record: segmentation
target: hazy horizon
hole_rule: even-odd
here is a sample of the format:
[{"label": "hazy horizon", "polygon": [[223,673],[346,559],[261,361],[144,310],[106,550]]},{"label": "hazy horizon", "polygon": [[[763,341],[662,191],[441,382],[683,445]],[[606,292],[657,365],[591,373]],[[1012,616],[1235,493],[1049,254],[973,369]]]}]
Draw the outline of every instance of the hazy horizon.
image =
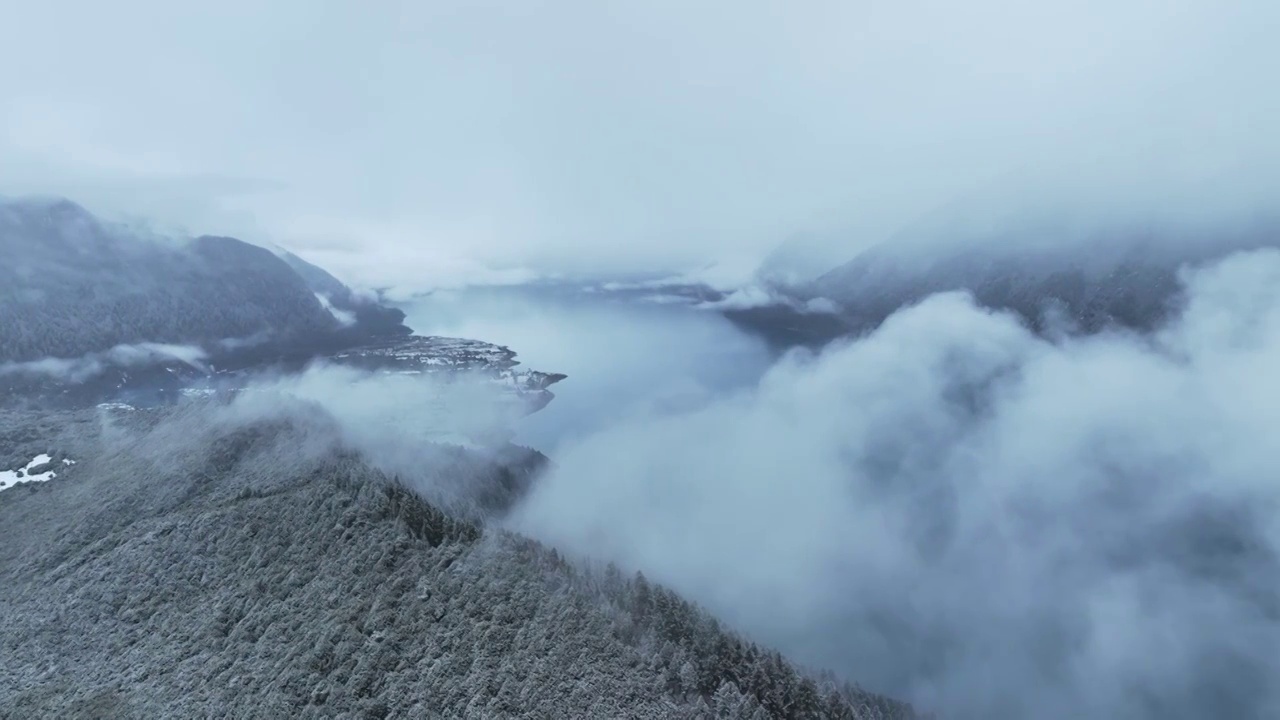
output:
[{"label": "hazy horizon", "polygon": [[237,0],[193,10],[151,0],[101,4],[68,0],[15,6],[0,33],[0,59],[12,70],[0,108],[0,192],[63,194],[106,216],[144,217],[158,226],[278,243],[362,286],[436,287],[568,274],[691,270],[713,264],[750,268],[782,242],[803,235],[808,253],[831,265],[927,216],[970,204],[995,217],[1048,204],[1130,216],[1232,215],[1254,211],[1280,199],[1280,140],[1263,121],[1280,109],[1267,69],[1280,66],[1267,29],[1280,23],[1280,6],[1261,0],[1224,5],[1203,0],[1049,3],[801,3],[781,9],[761,1],[689,6],[665,1],[606,6],[574,0],[516,7],[502,3],[394,3],[372,6],[296,2],[264,5]]}]

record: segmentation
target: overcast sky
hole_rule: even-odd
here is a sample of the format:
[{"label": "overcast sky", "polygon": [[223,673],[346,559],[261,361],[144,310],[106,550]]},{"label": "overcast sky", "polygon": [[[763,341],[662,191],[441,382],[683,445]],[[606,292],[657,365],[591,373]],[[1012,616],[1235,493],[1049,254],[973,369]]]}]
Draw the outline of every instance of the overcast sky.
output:
[{"label": "overcast sky", "polygon": [[1280,136],[1276,133],[1279,5],[1271,0],[882,1],[798,2],[563,1],[559,2],[351,2],[226,0],[196,5],[148,0],[3,3],[0,54],[6,77],[0,100],[0,192],[68,194],[99,213],[147,216],[162,224],[278,242],[362,284],[429,282],[498,270],[509,279],[533,272],[644,270],[756,258],[797,232],[812,233],[835,260],[940,206],[979,191],[1007,200],[1030,186],[1164,208],[1215,199],[1249,203],[1275,198]]}]

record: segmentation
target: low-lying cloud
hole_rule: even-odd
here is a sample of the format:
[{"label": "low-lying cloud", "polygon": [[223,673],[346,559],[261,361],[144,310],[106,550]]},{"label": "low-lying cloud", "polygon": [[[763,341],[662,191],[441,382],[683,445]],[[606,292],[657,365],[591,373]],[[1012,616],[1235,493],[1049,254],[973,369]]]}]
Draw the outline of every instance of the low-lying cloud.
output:
[{"label": "low-lying cloud", "polygon": [[1272,441],[1280,425],[1280,252],[1258,250],[1185,275],[1187,305],[1179,317],[1150,338],[1112,332],[1089,338],[1046,339],[1032,334],[1009,315],[981,310],[963,293],[942,294],[900,311],[873,334],[814,356],[797,352],[773,368],[756,387],[686,412],[630,419],[560,448],[551,470],[512,523],[567,550],[614,559],[687,593],[762,641],[882,691],[904,696],[945,717],[1130,718],[1273,717],[1279,713],[1280,639],[1280,484],[1280,445]]},{"label": "low-lying cloud", "polygon": [[330,313],[339,324],[344,327],[350,327],[356,323],[356,318],[355,313],[335,307],[329,297],[321,293],[315,293],[316,299],[326,311]]},{"label": "low-lying cloud", "polygon": [[422,441],[474,444],[491,440],[507,431],[524,412],[513,395],[481,377],[464,374],[451,378],[412,374],[373,372],[340,366],[316,364],[300,374],[259,378],[238,396],[237,403],[245,409],[261,406],[267,408],[282,396],[320,405],[343,425],[354,444],[369,449],[378,461],[393,465],[392,456],[402,450],[410,452]]},{"label": "low-lying cloud", "polygon": [[731,292],[720,299],[698,304],[701,309],[722,311],[727,310],[745,310],[764,307],[785,306],[802,313],[815,313],[834,314],[839,312],[839,307],[831,300],[819,297],[806,300],[798,300],[786,294],[778,292],[769,287],[757,284],[745,286]]},{"label": "low-lying cloud", "polygon": [[[375,372],[318,363],[297,375],[262,376],[252,381],[223,412],[240,423],[297,415],[299,407],[328,419],[332,442],[359,451],[372,466],[411,485],[435,502],[456,503],[461,510],[472,510],[477,493],[491,489],[476,485],[474,462],[522,460],[521,453],[508,445],[514,424],[527,412],[522,399],[480,374],[464,373],[452,376]],[[469,451],[464,457],[458,448]]]},{"label": "low-lying cloud", "polygon": [[134,367],[172,361],[177,361],[201,370],[205,370],[204,361],[207,357],[206,351],[198,346],[147,342],[135,344],[121,344],[99,353],[93,353],[77,358],[44,358],[32,361],[0,363],[0,376],[9,375],[41,376],[68,382],[79,383],[98,375],[109,367]]}]

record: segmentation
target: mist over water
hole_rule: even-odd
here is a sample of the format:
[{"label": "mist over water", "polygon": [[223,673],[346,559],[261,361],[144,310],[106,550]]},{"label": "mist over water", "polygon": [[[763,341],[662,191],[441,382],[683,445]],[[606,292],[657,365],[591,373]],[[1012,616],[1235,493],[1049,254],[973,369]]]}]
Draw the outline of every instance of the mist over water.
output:
[{"label": "mist over water", "polygon": [[518,426],[516,441],[555,456],[560,447],[622,422],[695,409],[712,400],[755,384],[775,359],[762,342],[741,332],[719,315],[674,302],[653,302],[532,287],[476,288],[454,292],[439,292],[406,306],[407,324],[419,334],[480,338],[511,347],[524,367],[567,374],[568,379],[552,387],[556,397],[548,407],[522,421]]}]

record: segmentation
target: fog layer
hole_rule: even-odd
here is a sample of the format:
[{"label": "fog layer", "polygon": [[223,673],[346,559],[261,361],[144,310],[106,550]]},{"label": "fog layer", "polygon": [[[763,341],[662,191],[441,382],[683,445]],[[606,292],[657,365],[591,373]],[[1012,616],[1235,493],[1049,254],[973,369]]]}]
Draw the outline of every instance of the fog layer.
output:
[{"label": "fog layer", "polygon": [[207,354],[201,347],[149,342],[144,343],[118,345],[104,352],[92,353],[76,358],[45,358],[33,361],[0,363],[0,377],[7,375],[24,375],[43,376],[71,382],[81,382],[100,373],[109,365],[129,367],[146,365],[173,360],[202,369]]},{"label": "fog layer", "polygon": [[1277,519],[1280,413],[1280,252],[1262,251],[1236,255],[1185,277],[1189,303],[1178,318],[1152,338],[1115,334],[1051,340],[1032,335],[1010,316],[978,309],[964,293],[942,294],[899,312],[874,333],[813,356],[796,353],[774,367],[757,385],[688,410],[627,418],[563,446],[514,524],[568,550],[614,559],[674,585],[762,640],[880,690],[906,697],[951,718],[1012,717],[1271,717],[1279,713],[1280,642],[1280,523]]}]

